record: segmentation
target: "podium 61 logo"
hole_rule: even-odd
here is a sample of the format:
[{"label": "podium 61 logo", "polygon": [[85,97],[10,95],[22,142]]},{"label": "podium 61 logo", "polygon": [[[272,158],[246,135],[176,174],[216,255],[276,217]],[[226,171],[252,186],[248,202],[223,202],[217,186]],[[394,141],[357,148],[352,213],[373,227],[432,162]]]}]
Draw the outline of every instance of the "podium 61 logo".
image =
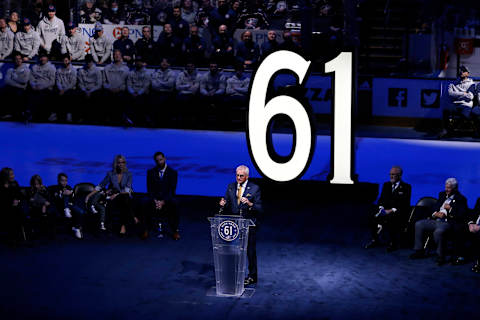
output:
[{"label": "podium 61 logo", "polygon": [[238,238],[239,232],[239,228],[237,224],[233,221],[227,220],[228,221],[223,221],[218,227],[218,233],[221,239],[222,239],[229,242],[233,241]]}]

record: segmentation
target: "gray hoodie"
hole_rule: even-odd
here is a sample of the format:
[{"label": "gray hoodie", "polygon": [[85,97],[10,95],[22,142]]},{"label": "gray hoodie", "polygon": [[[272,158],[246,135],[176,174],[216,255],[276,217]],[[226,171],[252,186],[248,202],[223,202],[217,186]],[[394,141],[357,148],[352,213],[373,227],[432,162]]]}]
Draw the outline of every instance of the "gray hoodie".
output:
[{"label": "gray hoodie", "polygon": [[460,106],[473,108],[473,102],[475,95],[475,84],[471,78],[467,78],[463,80],[462,79],[458,79],[453,83],[450,84],[448,88],[448,94],[454,106]]},{"label": "gray hoodie", "polygon": [[14,34],[9,28],[5,28],[5,32],[0,31],[0,59],[4,59],[9,56],[12,52],[13,50]]},{"label": "gray hoodie", "polygon": [[247,96],[250,82],[250,78],[244,75],[240,78],[235,74],[227,80],[226,94],[228,95],[235,96]]},{"label": "gray hoodie", "polygon": [[84,42],[81,36],[77,33],[76,32],[73,36],[69,36],[65,35],[61,38],[61,53],[63,54],[67,54],[67,53],[71,55],[73,61],[79,61],[84,59],[86,53],[85,51],[85,47]]},{"label": "gray hoodie", "polygon": [[19,52],[23,55],[31,59],[38,54],[40,43],[40,37],[38,33],[31,28],[28,33],[26,32],[20,32],[16,33],[15,38],[14,46],[15,50]]},{"label": "gray hoodie", "polygon": [[112,52],[112,43],[103,33],[103,35],[97,38],[93,37],[94,38],[90,38],[90,51],[95,62],[98,63],[103,64],[111,56]]},{"label": "gray hoodie", "polygon": [[102,83],[102,71],[95,65],[90,69],[86,66],[82,68],[78,71],[77,83],[79,88],[84,92],[88,92],[90,93],[101,89]]},{"label": "gray hoodie", "polygon": [[191,74],[188,73],[187,70],[185,70],[179,74],[176,81],[176,86],[177,92],[178,90],[180,94],[195,94],[198,92],[199,86],[199,81],[200,75],[197,75],[197,72],[195,71]]},{"label": "gray hoodie", "polygon": [[77,81],[77,72],[75,68],[70,64],[67,68],[63,66],[58,69],[57,68],[56,77],[56,85],[58,89],[58,90],[62,90],[65,91],[75,89]]},{"label": "gray hoodie", "polygon": [[41,90],[48,89],[52,89],[55,84],[56,72],[56,67],[49,62],[44,65],[40,64],[36,64],[32,66],[31,70],[30,81],[30,87],[37,87]]},{"label": "gray hoodie", "polygon": [[50,22],[48,16],[45,16],[39,23],[37,27],[37,31],[39,32],[41,43],[40,43],[45,49],[49,54],[51,49],[53,41],[56,40],[60,43],[61,38],[65,35],[65,29],[64,24],[62,20],[55,16]]},{"label": "gray hoodie", "polygon": [[18,67],[8,69],[6,74],[5,77],[5,85],[10,86],[18,88],[25,89],[27,85],[30,78],[30,70],[28,65],[24,64],[23,64]]},{"label": "gray hoodie", "polygon": [[214,75],[213,76],[211,72],[207,72],[200,80],[200,93],[203,95],[207,95],[209,91],[215,90],[215,94],[218,95],[224,94],[225,92],[226,83],[225,76],[220,72]]},{"label": "gray hoodie", "polygon": [[129,72],[127,79],[127,89],[130,94],[136,93],[138,95],[148,94],[151,81],[151,77],[150,73],[147,69],[143,67],[143,68],[139,70],[135,69]]},{"label": "gray hoodie", "polygon": [[126,80],[130,71],[126,64],[122,63],[121,65],[117,65],[113,63],[108,65],[104,68],[103,79],[103,87],[106,89],[119,89],[124,91],[126,87]]},{"label": "gray hoodie", "polygon": [[152,88],[154,91],[163,92],[171,92],[174,90],[175,86],[175,81],[176,79],[175,72],[169,69],[164,70],[158,69],[152,75]]}]

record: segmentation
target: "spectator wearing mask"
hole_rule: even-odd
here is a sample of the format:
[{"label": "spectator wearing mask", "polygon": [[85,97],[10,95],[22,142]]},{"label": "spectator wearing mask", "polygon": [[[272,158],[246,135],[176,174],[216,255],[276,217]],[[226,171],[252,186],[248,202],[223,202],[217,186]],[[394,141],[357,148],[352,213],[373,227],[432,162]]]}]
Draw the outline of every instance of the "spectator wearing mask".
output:
[{"label": "spectator wearing mask", "polygon": [[[127,118],[131,119],[133,114],[139,114],[138,110],[143,110],[143,114],[147,116],[146,120],[148,124],[151,120],[148,118],[148,114],[146,109],[147,103],[146,103],[151,83],[151,77],[150,73],[146,70],[144,61],[142,57],[137,56],[135,60],[135,68],[129,72],[129,74],[127,77],[127,90],[130,97],[131,103],[129,103],[129,107],[133,109],[127,111]],[[136,120],[141,122],[144,120],[138,118]]]},{"label": "spectator wearing mask", "polygon": [[142,57],[148,65],[155,65],[155,44],[153,40],[151,32],[151,28],[145,25],[142,29],[142,33],[143,37],[137,40],[135,44],[135,48],[136,54]]},{"label": "spectator wearing mask", "polygon": [[38,115],[43,116],[45,110],[38,110],[37,106],[42,106],[40,107],[51,105],[46,101],[49,101],[52,95],[54,86],[55,84],[56,70],[55,66],[50,63],[47,54],[44,52],[39,55],[39,63],[32,66],[31,70],[29,83],[33,93],[31,96],[30,104],[31,110],[38,114]]},{"label": "spectator wearing mask", "polygon": [[90,52],[95,63],[102,64],[109,63],[111,58],[112,50],[112,42],[108,39],[104,33],[103,27],[101,24],[97,23],[95,27],[95,32],[94,37],[90,39]]},{"label": "spectator wearing mask", "polygon": [[37,29],[39,33],[41,42],[40,43],[40,47],[45,50],[49,54],[57,54],[60,50],[60,40],[65,34],[65,29],[63,21],[56,16],[56,10],[55,6],[51,5],[48,8],[48,12],[47,16],[42,19],[39,23]]},{"label": "spectator wearing mask", "polygon": [[3,60],[9,58],[13,50],[14,42],[15,35],[14,34],[7,26],[5,19],[1,18],[0,19],[0,60]]},{"label": "spectator wearing mask", "polygon": [[110,5],[110,7],[104,14],[104,24],[124,24],[126,19],[124,12],[119,7],[119,3],[116,1],[112,1]]},{"label": "spectator wearing mask", "polygon": [[18,32],[15,36],[14,47],[15,51],[21,53],[24,57],[24,61],[34,60],[37,57],[40,45],[40,39],[39,35],[33,28],[29,19],[25,17],[23,27],[23,32]]},{"label": "spectator wearing mask", "polygon": [[197,26],[193,25],[190,28],[190,34],[184,41],[184,54],[185,62],[188,58],[193,59],[196,65],[204,65],[206,45],[204,40],[198,35],[199,31]]},{"label": "spectator wearing mask", "polygon": [[234,63],[234,45],[233,38],[229,35],[227,25],[221,25],[218,30],[218,35],[214,38],[212,42],[213,46],[212,58],[217,61],[219,65],[223,67],[232,66]]},{"label": "spectator wearing mask", "polygon": [[157,42],[157,55],[160,59],[167,58],[172,64],[176,64],[179,60],[181,53],[182,41],[177,37],[173,34],[173,30],[171,24],[165,24],[163,32],[161,33]]},{"label": "spectator wearing mask", "polygon": [[[60,117],[68,122],[72,122],[72,115],[75,104],[77,94],[76,93],[77,77],[78,77],[76,69],[71,65],[71,59],[69,54],[65,54],[62,59],[63,65],[57,69],[56,76],[56,85],[58,93],[58,98],[60,103],[56,104],[58,105],[57,112]],[[55,113],[53,118],[58,117]]]},{"label": "spectator wearing mask", "polygon": [[237,62],[244,64],[248,68],[253,68],[256,66],[260,56],[259,46],[253,41],[252,37],[252,33],[249,31],[245,31],[242,35],[242,42],[239,43],[237,47],[236,58]]},{"label": "spectator wearing mask", "polygon": [[[100,90],[102,86],[102,73],[100,69],[96,66],[93,58],[90,54],[85,57],[85,63],[84,67],[79,70],[77,74],[77,83],[81,97],[82,112],[80,116],[81,119],[87,117],[92,118],[94,114],[92,113],[96,113],[96,107],[98,104],[100,94]],[[83,120],[78,120],[80,122]]]},{"label": "spectator wearing mask", "polygon": [[[118,49],[114,51],[114,62],[106,66],[103,73],[104,105],[109,105],[117,107],[120,106],[120,110],[124,110],[125,106],[125,100],[126,96],[125,92],[126,88],[126,80],[130,71],[126,64],[124,62],[122,52]],[[104,111],[109,113],[102,113],[102,119],[112,120],[118,122],[121,120],[117,113],[113,109]]]},{"label": "spectator wearing mask", "polygon": [[[14,61],[14,67],[7,70],[5,77],[5,86],[0,89],[1,96],[5,98],[5,101],[16,101],[15,105],[11,105],[7,103],[3,104],[2,111],[2,119],[11,119],[16,113],[25,112],[26,95],[25,95],[28,82],[30,78],[30,70],[27,64],[23,64],[23,56],[19,53],[14,53],[13,57]],[[19,116],[20,114],[15,115]]]},{"label": "spectator wearing mask", "polygon": [[82,37],[78,34],[77,30],[77,26],[71,21],[67,26],[67,34],[62,38],[61,45],[61,49],[62,55],[68,54],[72,61],[82,61],[85,56],[85,46]]},{"label": "spectator wearing mask", "polygon": [[173,105],[173,95],[175,87],[176,76],[174,71],[169,68],[168,60],[165,57],[160,64],[160,69],[158,69],[151,75],[151,81],[152,93],[151,91],[152,101],[156,101],[156,108],[151,112],[155,122],[163,124],[167,124],[171,116],[171,109]]}]

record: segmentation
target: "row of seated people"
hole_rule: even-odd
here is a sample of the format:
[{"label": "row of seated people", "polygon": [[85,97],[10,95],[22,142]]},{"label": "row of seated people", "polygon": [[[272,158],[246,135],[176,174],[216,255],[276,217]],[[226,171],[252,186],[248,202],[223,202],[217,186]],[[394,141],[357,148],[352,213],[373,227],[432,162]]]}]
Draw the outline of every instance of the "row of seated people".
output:
[{"label": "row of seated people", "polygon": [[0,203],[2,210],[2,224],[0,230],[7,231],[9,243],[15,245],[23,241],[29,242],[41,235],[48,235],[54,237],[57,229],[57,224],[63,220],[76,238],[83,239],[83,229],[89,224],[93,232],[114,232],[123,237],[128,233],[137,234],[143,239],[149,238],[149,233],[153,232],[160,238],[167,234],[175,240],[180,240],[179,227],[179,214],[177,206],[176,191],[178,175],[176,170],[167,165],[165,155],[161,152],[156,152],[153,157],[155,162],[155,167],[147,171],[147,195],[143,197],[133,192],[132,174],[127,168],[125,156],[119,155],[115,156],[112,169],[97,186],[86,183],[79,184],[73,188],[68,183],[68,176],[64,173],[58,174],[58,184],[50,187],[44,186],[39,175],[32,175],[29,188],[21,188],[16,180],[13,168],[3,168],[0,172],[1,183],[0,188]]},{"label": "row of seated people", "polygon": [[[142,28],[142,37],[134,43],[130,38],[131,31],[126,25],[122,28],[120,38],[114,41],[107,37],[101,24],[95,24],[94,34],[89,42],[88,51],[93,57],[96,63],[102,64],[111,63],[114,50],[120,50],[125,62],[132,64],[136,55],[142,56],[149,65],[158,65],[162,58],[166,58],[176,65],[180,65],[192,58],[197,65],[204,65],[207,61],[207,56],[214,58],[223,66],[233,66],[235,62],[243,63],[250,67],[255,67],[261,58],[276,50],[284,49],[299,52],[300,47],[293,41],[290,30],[285,30],[283,34],[283,41],[279,43],[276,32],[272,30],[268,32],[268,39],[260,46],[254,42],[251,31],[244,32],[239,43],[235,44],[229,29],[223,24],[219,26],[215,36],[211,39],[212,47],[208,48],[196,25],[184,25],[182,31],[178,31],[178,25],[167,24],[163,25],[163,30],[157,40],[153,40],[151,27],[147,26]],[[75,24],[70,21],[65,31],[62,21],[56,17],[52,11],[52,22],[48,23],[58,25],[53,35],[40,30],[36,31],[27,17],[23,22],[22,30],[15,33],[10,31],[5,19],[0,18],[0,60],[9,58],[14,51],[24,54],[24,61],[37,60],[39,53],[44,52],[54,59],[58,59],[61,55],[68,54],[73,61],[83,61],[86,54],[85,42]]]},{"label": "row of seated people", "polygon": [[[480,274],[480,198],[478,199],[474,209],[470,211],[467,205],[467,199],[459,192],[458,181],[454,178],[446,179],[444,191],[440,192],[437,199],[431,198],[432,203],[423,207],[423,211],[414,215],[410,207],[411,185],[401,179],[403,172],[402,168],[398,166],[393,166],[390,171],[390,180],[384,183],[377,205],[369,216],[369,222],[372,240],[365,245],[367,249],[377,247],[381,245],[380,235],[384,233],[388,240],[387,252],[391,252],[399,248],[401,234],[410,227],[414,235],[414,252],[409,258],[414,259],[419,259],[427,257],[428,242],[433,238],[436,248],[436,261],[439,266],[447,262],[448,244],[450,240],[452,244],[450,260],[453,265],[464,264],[469,256],[475,260],[473,271]],[[471,243],[471,250],[466,250]]]},{"label": "row of seated people", "polygon": [[[96,66],[91,56],[87,56],[84,67],[77,70],[72,64],[68,56],[64,57],[62,66],[57,69],[50,63],[46,54],[42,55],[38,64],[31,65],[24,64],[20,54],[15,54],[15,66],[5,73],[5,86],[2,90],[3,100],[16,102],[3,106],[1,111],[3,119],[14,118],[25,121],[36,120],[42,121],[47,119],[53,121],[60,119],[67,122],[78,121],[92,121],[109,118],[113,122],[124,122],[128,124],[162,125],[174,117],[187,121],[201,118],[210,112],[216,114],[219,121],[227,123],[230,112],[236,108],[246,108],[250,79],[244,72],[244,65],[238,64],[234,73],[228,79],[220,69],[215,61],[211,61],[209,71],[203,74],[197,72],[194,64],[190,62],[183,71],[170,70],[168,61],[164,58],[159,69],[153,70],[146,69],[146,64],[141,57],[137,56],[134,68],[130,70],[123,60],[121,52],[116,50],[113,64],[108,65],[102,70]],[[213,110],[201,108],[205,106]]]}]

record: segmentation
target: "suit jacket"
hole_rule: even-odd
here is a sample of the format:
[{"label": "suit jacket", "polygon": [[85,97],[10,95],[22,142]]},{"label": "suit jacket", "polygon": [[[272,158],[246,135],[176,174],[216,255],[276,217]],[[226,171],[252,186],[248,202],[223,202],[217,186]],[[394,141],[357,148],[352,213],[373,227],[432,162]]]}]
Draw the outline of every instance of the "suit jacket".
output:
[{"label": "suit jacket", "polygon": [[[450,204],[452,208],[448,212],[447,217],[447,221],[451,223],[459,223],[466,222],[467,217],[468,213],[468,209],[467,200],[460,192],[456,191],[453,199]],[[435,211],[440,211],[441,207],[447,198],[445,191],[439,193],[437,202],[434,208]]]},{"label": "suit jacket", "polygon": [[397,208],[399,214],[405,214],[409,211],[411,198],[411,185],[402,181],[401,181],[396,189],[392,193],[392,183],[388,181],[384,183],[382,189],[380,197],[378,201],[378,205],[382,206],[386,209]]},{"label": "suit jacket", "polygon": [[225,196],[226,204],[224,210],[225,213],[230,213],[236,215],[241,215],[247,219],[251,219],[256,223],[257,214],[262,212],[263,210],[261,198],[261,194],[259,186],[249,180],[246,185],[242,196],[246,198],[254,204],[251,208],[246,204],[240,203],[238,206],[237,201],[237,182],[230,183],[227,188]]},{"label": "suit jacket", "polygon": [[167,165],[167,167],[162,178],[160,178],[160,170],[157,166],[147,171],[147,192],[150,198],[157,200],[171,201],[175,200],[178,177],[178,172],[171,167]]}]

